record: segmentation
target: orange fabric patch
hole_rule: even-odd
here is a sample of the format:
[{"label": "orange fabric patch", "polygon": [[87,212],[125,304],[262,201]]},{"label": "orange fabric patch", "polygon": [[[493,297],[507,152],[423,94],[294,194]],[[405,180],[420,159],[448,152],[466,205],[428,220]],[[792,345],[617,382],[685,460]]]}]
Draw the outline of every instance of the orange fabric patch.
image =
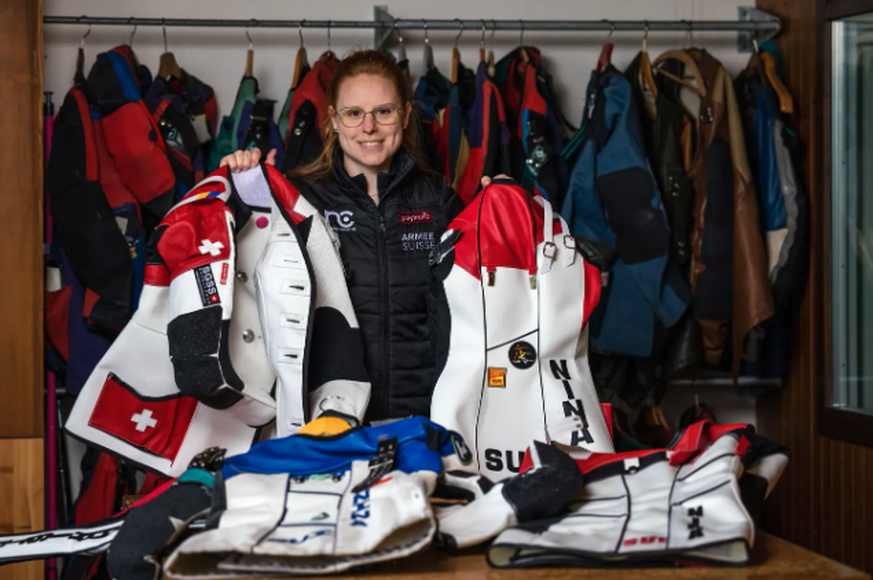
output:
[{"label": "orange fabric patch", "polygon": [[506,386],[506,368],[494,368],[488,367],[488,387],[505,388]]}]

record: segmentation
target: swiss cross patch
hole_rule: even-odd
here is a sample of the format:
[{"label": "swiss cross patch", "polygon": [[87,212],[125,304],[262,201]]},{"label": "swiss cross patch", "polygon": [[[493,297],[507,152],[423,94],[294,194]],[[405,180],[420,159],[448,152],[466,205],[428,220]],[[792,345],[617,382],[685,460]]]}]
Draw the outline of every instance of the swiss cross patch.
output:
[{"label": "swiss cross patch", "polygon": [[213,256],[217,256],[220,255],[221,251],[224,247],[224,244],[220,241],[213,242],[209,239],[205,239],[201,241],[202,245],[198,248],[201,254],[209,254]]},{"label": "swiss cross patch", "polygon": [[415,212],[399,212],[399,220],[401,224],[429,223],[433,221],[431,211],[426,210]]},{"label": "swiss cross patch", "polygon": [[90,426],[135,446],[171,461],[175,459],[184,440],[198,403],[190,397],[181,396],[162,400],[140,398],[131,387],[126,384],[114,373],[109,373],[105,381],[89,421]]},{"label": "swiss cross patch", "polygon": [[211,266],[209,264],[195,268],[193,271],[197,284],[203,306],[207,306],[215,304],[220,304],[220,299]]}]

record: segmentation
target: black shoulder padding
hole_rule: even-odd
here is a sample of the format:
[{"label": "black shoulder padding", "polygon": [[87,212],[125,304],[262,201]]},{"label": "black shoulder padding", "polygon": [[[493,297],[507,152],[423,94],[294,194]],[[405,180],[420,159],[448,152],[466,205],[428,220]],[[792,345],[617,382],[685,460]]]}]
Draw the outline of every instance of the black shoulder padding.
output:
[{"label": "black shoulder padding", "polygon": [[535,444],[541,465],[529,471],[506,480],[502,492],[507,501],[513,508],[520,523],[541,519],[552,518],[564,513],[570,503],[578,499],[583,485],[583,476],[575,461],[566,454],[555,447],[537,442]]},{"label": "black shoulder padding", "polygon": [[225,382],[220,363],[219,356],[222,326],[222,305],[214,305],[178,316],[168,324],[167,331],[170,357],[174,367],[174,373],[177,386],[182,393],[196,399],[213,408],[222,409],[229,408],[243,397],[239,392],[231,388],[224,388]]}]

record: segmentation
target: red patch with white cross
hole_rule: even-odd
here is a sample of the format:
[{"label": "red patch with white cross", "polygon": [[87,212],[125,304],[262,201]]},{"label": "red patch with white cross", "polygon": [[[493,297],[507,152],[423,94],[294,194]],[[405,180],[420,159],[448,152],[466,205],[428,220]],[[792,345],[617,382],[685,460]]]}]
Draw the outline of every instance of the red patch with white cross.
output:
[{"label": "red patch with white cross", "polygon": [[185,438],[198,403],[195,399],[184,396],[161,399],[143,398],[113,373],[109,373],[98,398],[88,424],[93,427],[137,447],[169,460],[174,461]]}]

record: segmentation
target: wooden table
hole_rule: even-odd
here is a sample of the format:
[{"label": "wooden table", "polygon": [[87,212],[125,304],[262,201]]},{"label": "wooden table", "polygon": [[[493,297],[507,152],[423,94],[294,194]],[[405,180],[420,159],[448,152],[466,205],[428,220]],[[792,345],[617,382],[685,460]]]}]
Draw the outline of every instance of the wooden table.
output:
[{"label": "wooden table", "polygon": [[723,579],[735,580],[772,578],[787,579],[791,578],[871,580],[869,575],[760,531],[758,530],[751,565],[743,568],[717,568],[709,567],[642,569],[618,569],[542,568],[511,570],[499,570],[488,567],[481,549],[475,552],[467,550],[456,556],[436,549],[399,561],[380,564],[363,573],[325,577],[336,580],[361,578],[395,580],[412,575],[417,580],[545,580],[632,579],[636,580],[679,579],[700,580]]}]

